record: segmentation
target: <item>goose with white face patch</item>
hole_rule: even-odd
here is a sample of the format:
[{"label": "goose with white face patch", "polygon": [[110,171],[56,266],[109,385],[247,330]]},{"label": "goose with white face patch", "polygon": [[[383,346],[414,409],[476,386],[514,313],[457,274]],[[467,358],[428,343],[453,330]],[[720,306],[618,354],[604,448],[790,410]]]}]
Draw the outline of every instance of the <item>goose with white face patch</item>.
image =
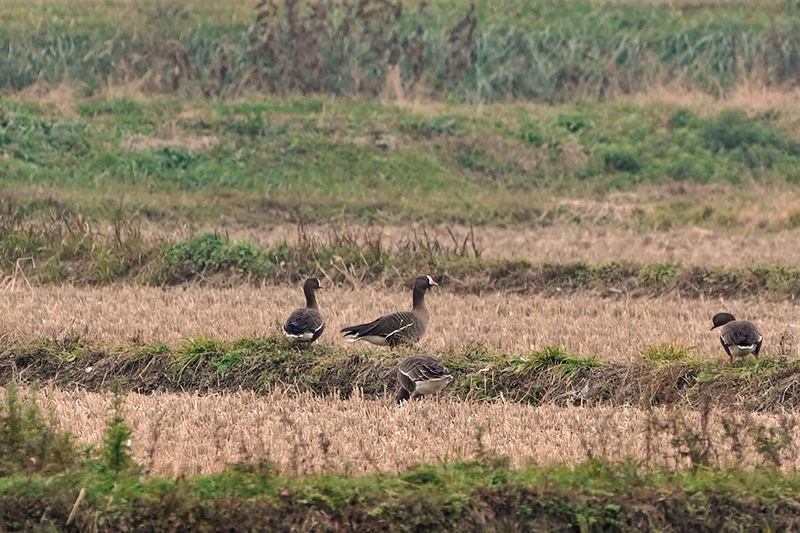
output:
[{"label": "goose with white face patch", "polygon": [[745,320],[736,320],[732,314],[728,313],[717,313],[712,319],[713,325],[712,330],[721,326],[720,335],[720,341],[728,356],[732,364],[734,356],[741,357],[751,354],[757,357],[761,349],[763,337],[752,322]]},{"label": "goose with white face patch", "polygon": [[425,303],[425,294],[429,288],[438,285],[430,276],[421,276],[416,279],[413,288],[412,311],[402,311],[383,316],[369,323],[345,327],[341,331],[345,337],[350,337],[349,341],[363,340],[377,345],[394,347],[403,344],[414,344],[424,335],[429,321],[429,312]]},{"label": "goose with white face patch", "polygon": [[401,363],[398,368],[398,378],[399,388],[395,399],[400,402],[433,394],[437,394],[448,384],[452,377],[448,370],[441,362],[429,355],[410,356]]},{"label": "goose with white face patch", "polygon": [[319,310],[316,298],[315,291],[324,288],[317,278],[308,278],[305,282],[303,288],[306,300],[306,306],[294,310],[288,318],[284,326],[285,336],[294,342],[308,346],[321,336],[324,330],[325,324],[324,320]]}]

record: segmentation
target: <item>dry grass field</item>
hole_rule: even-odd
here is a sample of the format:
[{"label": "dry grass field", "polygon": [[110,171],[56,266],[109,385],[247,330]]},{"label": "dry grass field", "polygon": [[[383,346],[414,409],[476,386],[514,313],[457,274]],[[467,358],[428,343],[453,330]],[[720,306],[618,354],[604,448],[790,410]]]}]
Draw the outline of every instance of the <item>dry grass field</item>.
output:
[{"label": "dry grass field", "polygon": [[[564,408],[513,404],[419,401],[399,407],[390,401],[366,400],[357,395],[345,400],[278,391],[264,397],[249,393],[201,396],[190,394],[127,395],[123,405],[125,421],[133,428],[132,450],[136,461],[156,475],[207,473],[218,471],[230,463],[274,460],[280,473],[293,475],[329,471],[352,474],[397,473],[421,462],[438,463],[477,459],[489,454],[507,455],[515,468],[527,463],[548,464],[559,463],[576,464],[597,456],[613,461],[630,459],[654,466],[683,469],[689,465],[686,431],[701,436],[699,412],[655,410],[650,413],[632,408]],[[798,442],[800,428],[794,425],[795,412],[779,416],[711,410],[708,421],[708,463],[725,467],[780,462],[783,470],[794,472],[800,467],[800,458],[794,445],[775,448],[773,460],[755,450],[757,432],[775,428],[776,437],[785,435]],[[113,399],[111,395],[45,388],[33,394],[39,407],[54,414],[59,427],[74,433],[81,443],[101,446]],[[724,433],[723,418],[740,434],[736,441]],[[742,451],[733,450],[735,441]]]},{"label": "dry grass field", "polygon": [[[800,307],[795,300],[800,262],[800,93],[790,50],[800,0],[506,0],[397,1],[396,19],[368,9],[395,5],[382,0],[277,2],[182,0],[0,0],[6,46],[0,191],[0,474],[3,498],[0,529],[192,529],[247,529],[246,514],[261,528],[309,530],[456,529],[586,529],[655,530],[744,529],[749,522],[773,531],[796,528],[800,441]],[[397,404],[393,398],[396,364],[408,352],[345,341],[339,329],[411,307],[411,291],[397,282],[418,273],[414,264],[434,265],[445,282],[426,293],[432,321],[416,350],[443,358],[455,377],[443,397]],[[276,340],[290,311],[304,304],[301,283],[277,285],[294,273],[319,271],[326,289],[316,294],[327,328],[317,344],[334,350],[302,350]],[[757,323],[767,364],[729,363],[710,318],[722,310]],[[14,393],[87,450],[69,451],[29,410],[14,410]],[[439,469],[418,484],[406,472],[421,463],[458,466]],[[507,484],[508,468],[559,464],[564,468],[527,469]],[[278,50],[274,42],[293,42],[298,52]],[[353,258],[368,269],[359,282]],[[323,473],[376,478],[310,477]]]},{"label": "dry grass field", "polygon": [[[757,322],[765,339],[763,353],[766,357],[779,353],[782,338],[784,351],[791,359],[798,356],[795,343],[800,333],[800,308],[792,301],[709,300],[683,299],[678,295],[655,299],[620,297],[603,298],[589,294],[547,298],[542,296],[494,293],[482,295],[459,294],[446,289],[433,289],[427,298],[432,317],[428,331],[420,343],[420,349],[436,352],[461,349],[470,342],[482,343],[489,351],[516,354],[555,345],[584,356],[595,354],[604,361],[629,362],[640,360],[643,348],[669,341],[696,348],[696,354],[713,358],[724,355],[716,333],[710,331],[712,314],[724,310]],[[100,288],[50,287],[19,288],[3,293],[0,302],[0,336],[23,341],[38,338],[57,338],[76,333],[105,344],[117,344],[134,339],[146,342],[164,342],[176,347],[189,338],[208,337],[226,340],[280,334],[280,324],[292,310],[304,302],[300,285],[216,289],[193,286],[164,289],[124,286]],[[337,330],[346,325],[371,320],[387,312],[410,308],[411,291],[367,285],[358,287],[331,286],[319,295],[320,306],[328,327],[319,342],[325,345],[347,346]]]},{"label": "dry grass field", "polygon": [[[520,258],[535,262],[576,262],[603,263],[622,259],[653,263],[668,262],[702,266],[744,266],[756,264],[800,264],[800,229],[770,232],[756,231],[726,232],[691,226],[662,231],[641,231],[627,228],[620,224],[560,224],[539,228],[513,228],[487,227],[473,228],[470,238],[470,228],[454,225],[366,228],[355,226],[308,226],[303,228],[304,236],[324,243],[330,242],[332,235],[345,235],[360,243],[379,240],[387,250],[405,249],[411,243],[436,243],[444,249],[460,251],[466,241],[466,252],[473,254],[473,244],[482,257],[499,259]],[[293,225],[276,225],[253,228],[226,225],[221,227],[203,227],[197,232],[216,231],[227,235],[233,240],[249,240],[264,246],[286,242],[293,245],[298,243],[298,228]],[[189,237],[186,233],[150,230],[151,235],[170,240]],[[597,212],[596,217],[603,217],[615,208],[595,205],[586,208]]]},{"label": "dry grass field", "polygon": [[[552,213],[546,209],[539,222],[517,227],[477,226],[472,228],[456,224],[427,224],[364,226],[355,223],[337,222],[324,225],[265,222],[255,219],[246,224],[223,216],[218,223],[190,225],[166,222],[156,224],[137,220],[142,235],[147,239],[173,242],[206,232],[218,232],[236,241],[245,240],[264,246],[286,243],[296,245],[312,240],[321,243],[336,242],[341,239],[362,244],[379,242],[387,250],[406,250],[411,245],[428,244],[449,251],[477,251],[485,258],[522,258],[534,262],[606,262],[624,259],[642,262],[670,262],[702,266],[743,266],[755,264],[799,264],[800,208],[796,191],[788,188],[750,184],[747,194],[741,187],[722,184],[686,184],[643,188],[639,190],[604,194],[597,198],[576,195],[572,198],[552,198]],[[700,225],[692,217],[702,219],[704,209],[735,219],[734,229]],[[113,234],[113,227],[98,226],[90,228],[98,235]],[[48,197],[48,191],[33,187],[28,193]]]}]

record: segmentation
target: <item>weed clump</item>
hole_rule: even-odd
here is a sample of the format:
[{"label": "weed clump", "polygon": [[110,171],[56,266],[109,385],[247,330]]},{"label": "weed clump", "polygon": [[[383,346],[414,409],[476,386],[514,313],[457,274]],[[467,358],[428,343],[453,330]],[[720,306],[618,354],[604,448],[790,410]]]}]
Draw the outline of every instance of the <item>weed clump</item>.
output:
[{"label": "weed clump", "polygon": [[31,474],[36,473],[48,475],[64,471],[78,463],[78,455],[73,442],[73,437],[67,433],[58,433],[52,427],[52,420],[48,422],[42,418],[37,407],[31,403],[20,401],[17,387],[10,383],[6,388],[5,401],[0,407],[0,478],[17,474]]},{"label": "weed clump", "polygon": [[714,151],[729,150],[758,146],[769,147],[795,154],[800,153],[800,145],[780,135],[772,128],[758,120],[749,118],[743,110],[737,109],[730,109],[722,112],[718,115],[702,122],[700,128],[702,138],[708,148]]},{"label": "weed clump", "polygon": [[116,394],[111,407],[112,416],[107,425],[104,440],[104,445],[102,449],[102,455],[105,466],[110,469],[113,473],[117,474],[133,465],[131,453],[131,438],[133,434],[132,430],[125,422],[122,410],[122,402],[124,398],[121,394]]},{"label": "weed clump", "polygon": [[676,341],[672,341],[646,347],[642,353],[643,360],[654,362],[678,362],[687,360],[693,352],[694,348],[683,345]]},{"label": "weed clump", "polygon": [[392,88],[397,98],[404,98],[404,87],[399,78],[401,72],[406,80],[405,88],[410,89],[424,85],[442,90],[462,83],[472,63],[471,50],[477,22],[474,3],[465,16],[450,29],[438,34],[423,26],[426,16],[426,4],[421,4],[416,13],[407,14],[402,3],[389,0],[349,0],[335,3],[310,0],[289,0],[285,2],[261,0],[256,7],[257,42],[247,50],[257,73],[253,81],[271,92],[287,93],[298,92],[305,94],[319,93],[379,95],[394,76],[396,86]]},{"label": "weed clump", "polygon": [[193,238],[187,241],[177,243],[167,248],[165,252],[165,257],[172,262],[170,276],[190,280],[200,276],[226,271],[236,274],[262,278],[269,276],[274,270],[274,266],[267,258],[258,246],[249,242],[233,242],[217,233],[206,233]]},{"label": "weed clump", "polygon": [[596,356],[581,357],[568,353],[561,348],[556,346],[550,346],[542,350],[533,352],[524,358],[522,362],[515,368],[515,372],[524,374],[526,373],[539,372],[548,369],[552,369],[563,376],[569,376],[582,370],[596,368],[604,365]]}]

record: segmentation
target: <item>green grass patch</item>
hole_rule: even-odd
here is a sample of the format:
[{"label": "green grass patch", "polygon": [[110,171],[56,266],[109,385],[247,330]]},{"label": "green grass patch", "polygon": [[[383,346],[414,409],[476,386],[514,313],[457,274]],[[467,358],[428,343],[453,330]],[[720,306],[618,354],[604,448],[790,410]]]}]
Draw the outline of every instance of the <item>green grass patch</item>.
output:
[{"label": "green grass patch", "polygon": [[274,267],[257,245],[247,242],[233,242],[216,233],[207,233],[179,243],[169,246],[165,251],[166,258],[185,268],[186,275],[194,276],[202,272],[210,273],[228,270],[240,273],[244,273],[261,278],[269,277]]},{"label": "green grass patch", "polygon": [[65,524],[73,502],[67,500],[82,486],[88,487],[76,523],[114,521],[116,530],[128,531],[127,523],[158,530],[174,522],[193,524],[201,514],[203,526],[214,529],[245,528],[250,531],[281,531],[297,528],[315,516],[318,526],[342,530],[357,520],[360,531],[384,531],[396,524],[422,531],[481,531],[496,524],[517,529],[577,530],[579,525],[587,531],[640,531],[638,525],[653,501],[661,502],[658,510],[645,514],[649,523],[660,529],[713,529],[732,522],[753,522],[780,530],[793,524],[792,502],[798,495],[800,484],[794,475],[777,474],[773,471],[702,470],[690,475],[663,472],[641,473],[629,465],[610,465],[598,460],[577,466],[531,467],[515,470],[488,460],[442,465],[421,465],[401,474],[352,477],[330,474],[292,478],[271,474],[268,465],[242,465],[214,475],[169,479],[97,473],[88,468],[49,480],[40,476],[2,478],[0,492],[7,504],[6,520],[21,527],[32,526],[45,509],[52,524]]},{"label": "green grass patch", "polygon": [[642,353],[643,360],[657,362],[663,362],[686,361],[692,354],[694,347],[685,346],[676,341],[645,347]]},{"label": "green grass patch", "polygon": [[602,366],[601,361],[595,356],[582,357],[573,355],[556,346],[551,346],[539,351],[535,351],[525,356],[520,358],[521,363],[514,368],[514,372],[520,374],[534,374],[551,369],[556,372],[565,377],[573,375],[582,370],[594,368]]},{"label": "green grass patch", "polygon": [[[0,99],[0,168],[8,210],[26,217],[50,218],[54,213],[76,214],[102,222],[140,218],[158,222],[216,222],[220,217],[243,222],[285,220],[285,216],[311,221],[347,218],[365,222],[394,223],[412,221],[531,225],[582,219],[580,211],[546,199],[551,195],[589,196],[614,190],[677,183],[761,184],[793,188],[800,165],[800,145],[792,132],[792,118],[779,113],[748,114],[737,110],[701,113],[667,104],[636,105],[624,102],[579,102],[555,108],[497,105],[476,112],[475,107],[451,104],[417,113],[369,102],[314,98],[247,100],[237,103],[158,98],[78,99],[76,116],[64,116],[8,96]],[[722,227],[740,226],[736,210],[726,202],[656,201],[655,212],[630,221],[634,226],[664,228],[688,224]]]}]

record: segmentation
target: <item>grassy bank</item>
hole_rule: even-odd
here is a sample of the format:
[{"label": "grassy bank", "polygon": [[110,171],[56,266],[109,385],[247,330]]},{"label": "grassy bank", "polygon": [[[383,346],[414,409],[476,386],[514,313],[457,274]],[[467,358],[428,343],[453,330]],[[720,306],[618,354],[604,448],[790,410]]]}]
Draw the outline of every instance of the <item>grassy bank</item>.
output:
[{"label": "grassy bank", "polygon": [[[58,339],[21,343],[6,342],[0,355],[0,380],[5,383],[18,379],[27,383],[48,383],[67,388],[78,386],[94,392],[116,387],[141,392],[197,390],[203,392],[247,390],[266,392],[275,387],[290,385],[320,395],[350,395],[358,387],[367,398],[390,396],[396,388],[396,369],[401,359],[414,351],[391,352],[347,349],[318,346],[302,351],[275,337],[229,341],[192,339],[175,348],[160,343],[102,346],[73,335]],[[692,349],[673,342],[648,347],[643,351],[641,361],[630,363],[606,363],[594,356],[581,356],[553,347],[514,356],[489,353],[481,344],[471,343],[464,348],[436,354],[453,374],[454,380],[442,394],[458,399],[500,399],[531,404],[635,406],[644,408],[668,405],[697,407],[712,397],[715,405],[770,412],[800,407],[798,364],[782,355],[758,359],[748,358],[728,365],[727,359],[692,354]]]},{"label": "grassy bank", "polygon": [[682,473],[647,468],[633,462],[608,463],[599,458],[576,466],[529,466],[511,470],[506,459],[482,449],[479,430],[474,461],[417,466],[397,475],[346,476],[334,474],[291,476],[278,475],[269,461],[241,462],[211,476],[149,477],[146,466],[133,462],[128,441],[132,433],[115,402],[108,415],[103,446],[88,449],[76,446],[69,435],[55,432],[32,405],[20,402],[11,387],[0,411],[0,495],[4,503],[0,512],[0,526],[10,531],[84,531],[172,530],[291,531],[298,529],[317,531],[478,531],[515,529],[585,531],[698,530],[789,530],[796,519],[800,482],[795,474],[784,474],[770,466],[753,469],[720,469],[697,464]]},{"label": "grassy bank", "polygon": [[[583,531],[640,531],[645,528],[659,529],[736,531],[744,525],[753,531],[780,530],[793,527],[797,511],[798,480],[793,476],[780,476],[770,472],[702,471],[695,475],[637,474],[634,469],[594,463],[575,468],[531,468],[519,471],[478,463],[444,467],[421,466],[402,475],[347,478],[332,475],[295,479],[271,476],[268,467],[244,465],[216,476],[169,479],[145,479],[129,474],[68,473],[57,476],[16,476],[0,480],[0,493],[5,503],[2,519],[10,530],[62,530],[129,531],[145,529],[260,531],[293,531],[299,529],[315,531],[489,531],[513,529]],[[86,489],[78,507],[73,505],[82,487]]]},{"label": "grassy bank", "polygon": [[135,225],[118,221],[105,235],[94,233],[89,225],[78,219],[45,224],[19,225],[12,221],[0,226],[0,272],[4,272],[3,286],[34,284],[56,284],[103,285],[120,282],[160,286],[176,285],[188,282],[219,286],[247,283],[293,283],[312,275],[332,282],[359,284],[379,282],[391,285],[402,285],[424,272],[435,277],[444,290],[478,294],[496,291],[558,295],[587,292],[608,296],[620,295],[649,296],[676,294],[691,298],[727,296],[741,298],[766,295],[779,298],[800,296],[800,269],[794,266],[765,264],[734,267],[682,265],[678,263],[640,263],[624,260],[598,264],[582,262],[560,263],[535,263],[525,260],[483,258],[469,234],[448,244],[423,234],[394,246],[383,243],[379,234],[331,233],[326,241],[300,237],[296,244],[281,243],[269,246],[260,246],[248,241],[233,241],[217,233],[208,233],[172,243],[144,238]]},{"label": "grassy bank", "polygon": [[753,214],[769,212],[769,223],[756,229],[773,231],[796,227],[800,218],[790,202],[778,205],[746,200],[737,192],[754,184],[776,189],[769,194],[792,198],[800,175],[800,143],[793,134],[799,118],[788,103],[753,111],[694,103],[581,102],[557,107],[499,105],[482,108],[454,105],[408,108],[322,98],[252,99],[234,103],[135,97],[84,99],[64,88],[45,98],[0,98],[0,170],[4,173],[2,211],[24,217],[76,216],[102,221],[141,219],[154,223],[265,223],[340,219],[396,224],[414,221],[533,226],[578,222],[603,223],[603,219],[578,203],[558,201],[565,196],[602,201],[606,193],[645,186],[678,188],[719,183],[730,190],[703,195],[672,193],[635,202],[623,222],[627,227],[664,229],[688,224],[719,228],[751,227]]}]

